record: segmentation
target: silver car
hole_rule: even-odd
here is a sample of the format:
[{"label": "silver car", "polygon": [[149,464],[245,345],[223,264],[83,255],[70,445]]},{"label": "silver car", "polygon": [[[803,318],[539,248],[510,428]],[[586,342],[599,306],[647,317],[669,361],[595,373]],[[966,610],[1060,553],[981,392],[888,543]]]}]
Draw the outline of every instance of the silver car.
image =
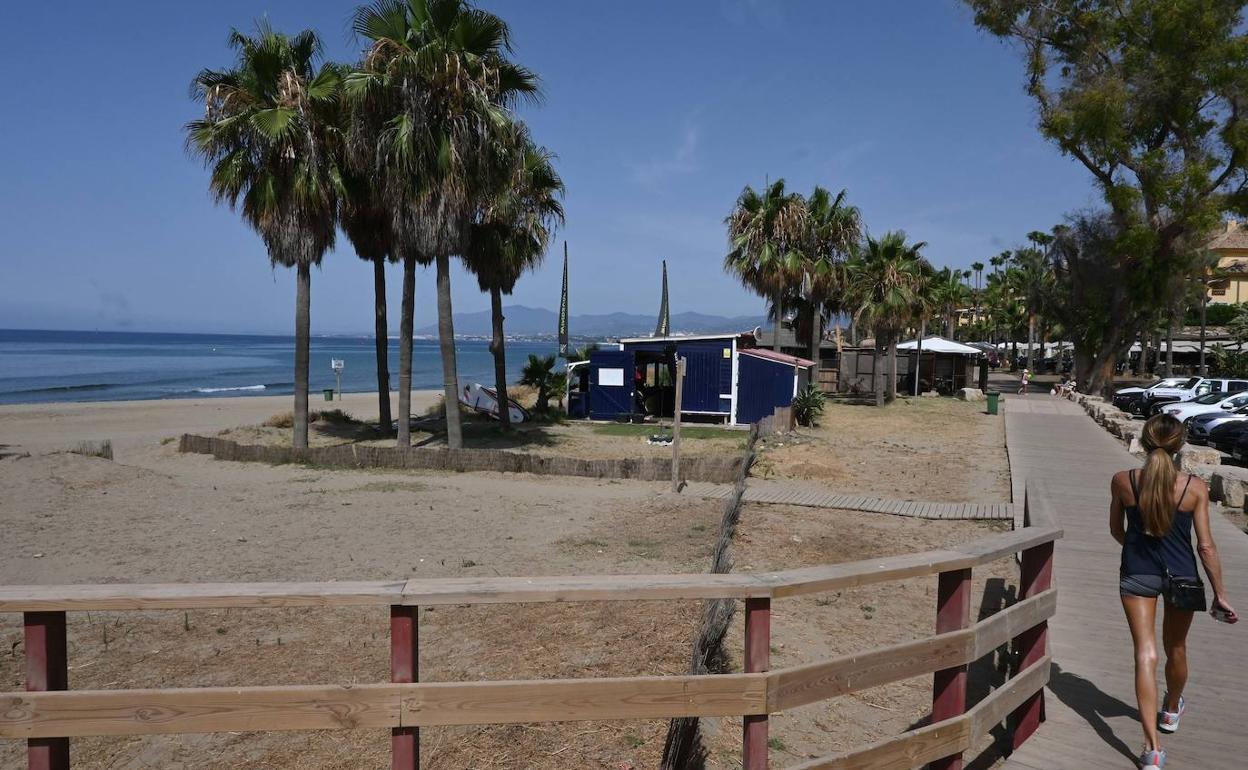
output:
[{"label": "silver car", "polygon": [[1210,433],[1215,427],[1231,422],[1238,422],[1248,420],[1248,405],[1229,412],[1221,411],[1198,414],[1186,420],[1186,439],[1188,443],[1199,445],[1207,445]]}]

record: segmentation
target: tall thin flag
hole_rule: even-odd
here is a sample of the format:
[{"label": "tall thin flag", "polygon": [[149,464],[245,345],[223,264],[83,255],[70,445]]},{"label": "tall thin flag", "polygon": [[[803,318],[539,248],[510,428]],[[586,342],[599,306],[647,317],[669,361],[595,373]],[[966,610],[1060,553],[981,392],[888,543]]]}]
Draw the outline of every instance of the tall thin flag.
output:
[{"label": "tall thin flag", "polygon": [[654,334],[657,337],[665,337],[670,335],[670,314],[668,290],[668,280],[665,259],[662,264],[662,288],[661,303],[656,328]]},{"label": "tall thin flag", "polygon": [[565,239],[564,244],[564,254],[561,301],[558,322],[558,335],[559,357],[568,358],[569,341],[568,290],[568,266],[567,243]]}]

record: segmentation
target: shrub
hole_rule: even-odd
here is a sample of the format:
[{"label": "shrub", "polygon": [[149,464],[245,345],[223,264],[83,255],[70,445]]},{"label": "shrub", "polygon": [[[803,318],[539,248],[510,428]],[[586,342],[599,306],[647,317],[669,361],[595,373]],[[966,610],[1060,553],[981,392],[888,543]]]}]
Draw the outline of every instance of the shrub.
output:
[{"label": "shrub", "polygon": [[810,384],[796,394],[792,402],[792,406],[794,417],[798,424],[807,427],[817,426],[818,418],[822,415],[825,405],[824,395],[816,385]]}]

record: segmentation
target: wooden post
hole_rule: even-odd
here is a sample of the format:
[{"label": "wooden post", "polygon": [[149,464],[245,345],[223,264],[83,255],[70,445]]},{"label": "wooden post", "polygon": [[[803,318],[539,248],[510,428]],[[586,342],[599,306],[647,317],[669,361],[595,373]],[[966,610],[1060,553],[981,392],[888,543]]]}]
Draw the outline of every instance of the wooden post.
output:
[{"label": "wooden post", "polygon": [[[940,634],[959,630],[970,626],[971,584],[971,569],[944,571],[939,576],[936,633]],[[933,680],[933,703],[931,720],[934,723],[962,715],[966,712],[967,680],[968,665],[962,665],[936,671]],[[933,761],[929,767],[933,770],[961,770],[964,764],[961,752]]]},{"label": "wooden post", "polygon": [[[1034,547],[1023,552],[1020,579],[1020,599],[1030,598],[1050,588],[1052,581],[1054,542],[1049,542]],[[1032,735],[1044,720],[1044,691],[1040,690],[1024,702],[1011,716],[1010,722],[1013,729],[1013,746],[1016,750]],[[1016,673],[1035,663],[1045,655],[1047,647],[1047,620],[1019,635],[1015,640],[1015,647],[1018,658]]]},{"label": "wooden post", "polygon": [[[34,692],[47,691],[63,691],[68,689],[66,614],[62,612],[26,612],[24,616],[24,633],[26,690]],[[36,738],[27,740],[28,754],[27,765],[30,770],[68,770],[70,765],[69,738]]]},{"label": "wooden post", "polygon": [[686,366],[686,360],[683,356],[677,360],[676,371],[674,411],[672,430],[672,492],[680,492],[682,486],[680,470],[680,433],[683,389],[683,382]]},{"label": "wooden post", "polygon": [[[746,674],[769,671],[770,641],[770,598],[752,598],[745,601],[745,637],[744,662]],[[768,715],[758,715],[747,715],[743,717],[743,770],[768,770]]]},{"label": "wooden post", "polygon": [[[392,605],[390,612],[391,638],[391,681],[395,683],[413,683],[419,681],[418,670],[418,607]],[[399,727],[392,729],[392,770],[419,770],[419,727]]]}]

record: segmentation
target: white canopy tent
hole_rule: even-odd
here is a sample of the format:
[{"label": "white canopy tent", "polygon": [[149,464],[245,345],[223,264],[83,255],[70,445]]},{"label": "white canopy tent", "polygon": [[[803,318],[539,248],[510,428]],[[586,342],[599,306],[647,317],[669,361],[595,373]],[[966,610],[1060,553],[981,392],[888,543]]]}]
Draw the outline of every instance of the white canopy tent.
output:
[{"label": "white canopy tent", "polygon": [[[979,355],[983,352],[976,348],[966,345],[938,336],[933,335],[922,339],[921,350],[925,352],[958,354],[967,355]],[[897,345],[898,350],[912,350],[920,347],[918,340],[910,340]]]}]

